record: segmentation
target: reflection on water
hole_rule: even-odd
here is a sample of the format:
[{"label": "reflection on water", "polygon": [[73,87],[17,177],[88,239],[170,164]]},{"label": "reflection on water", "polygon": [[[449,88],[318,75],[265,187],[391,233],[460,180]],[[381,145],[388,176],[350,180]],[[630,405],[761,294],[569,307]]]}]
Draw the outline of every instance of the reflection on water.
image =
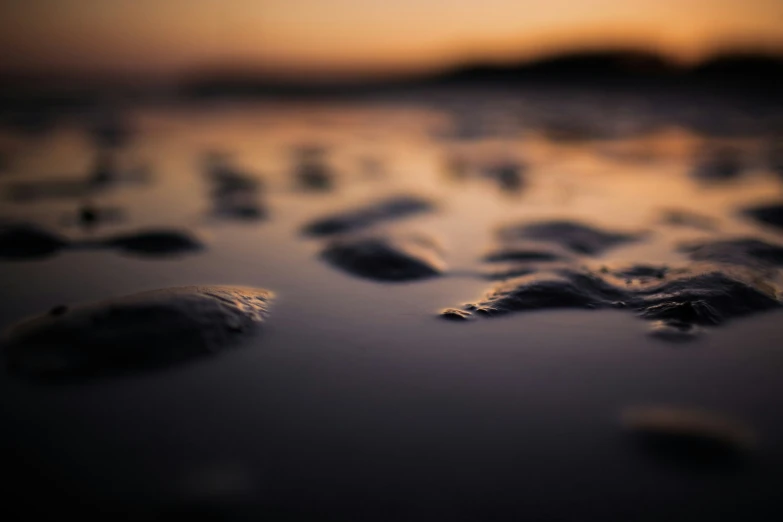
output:
[{"label": "reflection on water", "polygon": [[[90,384],[42,387],[6,374],[0,381],[4,427],[0,440],[16,454],[4,471],[23,504],[29,495],[60,500],[64,510],[111,513],[136,518],[211,510],[221,517],[390,520],[573,519],[576,512],[595,519],[750,518],[772,506],[783,463],[780,374],[780,163],[776,155],[783,126],[781,108],[747,101],[553,92],[496,93],[437,91],[358,101],[291,101],[134,107],[96,119],[66,118],[47,133],[29,136],[7,127],[0,132],[2,215],[0,234],[0,327],[49,310],[60,320],[74,306],[152,289],[204,284],[269,288],[279,296],[262,334],[240,342],[246,349],[157,372],[136,372]],[[720,422],[680,413],[704,409],[743,419],[758,436],[758,445],[741,451],[748,464],[727,474],[691,474],[685,466],[657,466],[672,447],[700,448],[712,444],[734,452],[733,436],[704,431]],[[628,445],[616,417],[637,404],[668,404],[673,410],[633,415],[631,430],[665,440],[664,449]],[[164,349],[188,350],[152,317],[110,333],[143,345],[146,331],[164,337]],[[438,320],[438,310],[452,320],[499,305],[528,312],[459,324]],[[88,321],[69,333],[103,346]]]}]

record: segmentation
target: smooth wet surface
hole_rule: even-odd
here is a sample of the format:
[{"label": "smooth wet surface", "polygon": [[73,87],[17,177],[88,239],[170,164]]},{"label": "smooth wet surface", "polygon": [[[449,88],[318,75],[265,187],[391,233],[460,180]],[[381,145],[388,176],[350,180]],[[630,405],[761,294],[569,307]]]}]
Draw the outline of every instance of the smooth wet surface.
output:
[{"label": "smooth wet surface", "polygon": [[622,424],[631,434],[639,445],[654,456],[688,467],[704,468],[708,470],[729,470],[740,467],[753,449],[757,438],[753,430],[742,422],[713,412],[670,406],[636,406],[625,409],[621,415]]},{"label": "smooth wet surface", "polygon": [[[260,335],[237,339],[236,348],[163,368],[52,387],[8,371],[0,375],[3,447],[8,449],[1,471],[10,498],[29,513],[103,515],[103,519],[157,519],[209,509],[217,519],[342,520],[767,520],[777,509],[783,462],[782,312],[770,293],[779,291],[780,267],[763,260],[752,263],[694,260],[682,246],[748,238],[780,246],[780,232],[741,212],[779,199],[780,177],[767,166],[768,143],[783,121],[774,110],[707,101],[599,98],[553,93],[443,95],[353,103],[283,102],[202,107],[141,107],[128,114],[133,140],[116,147],[121,170],[150,165],[150,183],[120,183],[90,195],[92,204],[122,209],[124,218],[91,231],[62,226],[62,215],[77,212],[82,199],[43,198],[3,201],[3,221],[29,223],[74,243],[134,235],[145,230],[174,230],[198,238],[204,247],[190,255],[154,257],[124,255],[106,248],[66,248],[46,257],[0,261],[0,328],[45,312],[66,320],[74,303],[92,303],[148,290],[193,285],[233,285],[274,290],[277,297]],[[581,275],[583,265],[621,294],[650,307],[674,303],[673,292],[718,308],[721,325],[684,323],[685,344],[648,334],[661,321],[672,328],[672,318],[643,320],[629,307],[539,309],[455,323],[437,318],[438,311],[478,297],[502,281],[487,281],[482,273],[510,262],[537,273],[565,268]],[[449,266],[446,275],[391,285],[360,277],[324,262],[319,253],[346,227],[353,233],[427,234],[442,242]],[[683,425],[662,447],[643,444],[617,417],[638,405],[658,405],[735,420],[754,434],[754,447],[725,472],[681,456],[715,434],[682,444]],[[95,168],[95,137],[77,120],[38,137],[4,136],[13,146],[13,159],[1,181],[2,188],[56,178],[85,179]],[[494,262],[484,256],[502,246],[494,232],[504,225],[563,222],[611,234],[634,234],[634,239],[586,249],[543,238],[515,240],[545,243],[527,252],[561,252],[560,259],[514,259]],[[204,153],[227,150],[237,171],[263,181],[264,219],[212,219],[214,180],[204,174]],[[498,190],[497,177],[456,179],[444,170],[449,158],[462,152],[524,164],[519,190]],[[693,176],[697,157],[726,145],[741,151],[744,168],[737,178],[709,182]],[[328,190],[303,190],[294,151],[304,143],[323,144],[319,159],[333,175]],[[660,223],[667,208],[690,212],[716,225],[710,228]],[[427,201],[414,213],[378,212],[385,202],[402,197]],[[680,318],[713,317],[708,307],[655,308]],[[720,264],[705,280],[689,270],[698,263]],[[302,231],[325,220],[327,234],[310,236]],[[747,251],[733,245],[731,259],[747,259]],[[721,451],[707,451],[707,461],[723,459]],[[375,158],[372,176],[367,174],[367,157]]]}]

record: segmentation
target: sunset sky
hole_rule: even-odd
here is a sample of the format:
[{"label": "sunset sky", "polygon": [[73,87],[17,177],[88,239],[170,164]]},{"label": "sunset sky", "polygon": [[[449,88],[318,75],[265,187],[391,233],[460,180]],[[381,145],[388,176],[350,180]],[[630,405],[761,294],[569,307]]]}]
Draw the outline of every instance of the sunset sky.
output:
[{"label": "sunset sky", "polygon": [[500,61],[524,58],[569,47],[618,45],[655,48],[686,60],[698,58],[723,45],[750,44],[783,51],[783,0],[297,0],[0,0],[0,70],[5,71],[59,71],[167,75],[201,67],[250,67],[284,76],[305,72],[317,74],[349,74],[422,70],[468,60]]}]

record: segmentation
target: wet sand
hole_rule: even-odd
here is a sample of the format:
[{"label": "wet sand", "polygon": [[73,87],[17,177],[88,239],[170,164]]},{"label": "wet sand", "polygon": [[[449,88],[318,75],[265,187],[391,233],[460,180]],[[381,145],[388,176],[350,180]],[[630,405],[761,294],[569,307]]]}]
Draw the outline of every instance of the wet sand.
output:
[{"label": "wet sand", "polygon": [[[114,519],[167,519],[209,507],[220,519],[501,520],[660,520],[769,519],[783,474],[782,311],[776,306],[744,307],[745,297],[728,299],[742,310],[722,324],[703,324],[688,343],[671,342],[676,335],[649,335],[651,324],[625,309],[539,308],[467,322],[439,320],[439,311],[473,301],[505,282],[485,277],[501,261],[536,277],[551,270],[613,270],[631,265],[682,271],[705,261],[744,270],[772,301],[780,301],[780,229],[747,210],[780,205],[783,188],[765,153],[783,128],[783,117],[771,109],[743,115],[730,106],[711,112],[712,127],[690,114],[687,104],[602,113],[595,107],[507,95],[488,98],[466,93],[349,104],[276,102],[217,107],[141,107],[127,115],[135,132],[128,144],[112,148],[118,172],[149,165],[149,182],[111,184],[89,194],[90,204],[121,209],[123,218],[84,228],[62,222],[85,204],[84,195],[17,201],[7,187],[64,179],[87,179],[95,162],[95,142],[76,120],[34,139],[2,131],[15,152],[0,183],[2,224],[21,223],[47,231],[66,245],[93,244],[155,230],[178,231],[177,240],[142,257],[121,248],[61,248],[0,260],[0,328],[52,310],[157,289],[194,285],[232,285],[268,289],[277,295],[260,336],[250,336],[217,356],[97,379],[48,382],[5,371],[0,378],[3,427],[0,439],[12,455],[2,474],[15,479],[13,493],[34,512],[45,497],[62,512],[111,513]],[[671,443],[651,450],[623,425],[623,414],[638,406],[710,413],[708,418],[732,418],[755,434],[738,465],[714,468],[671,457]],[[394,237],[424,233],[438,242],[438,277],[408,277],[384,281],[371,274],[387,265],[372,257],[367,278],[323,259],[330,242],[352,241],[357,233]],[[326,237],[302,233],[320,219],[345,215],[377,221]],[[238,193],[263,209],[263,219],[227,219],[215,209]],[[433,203],[428,212],[357,212],[403,195]],[[732,176],[704,176],[705,153],[731,149]],[[215,150],[230,152],[233,176],[205,174],[204,155]],[[573,111],[583,133],[563,141],[558,111]],[[155,255],[183,245],[182,238],[198,238],[199,247],[177,255]],[[605,234],[578,232],[540,225],[568,221]],[[622,289],[629,280],[656,276],[639,271],[616,276]],[[521,235],[498,235],[511,224]],[[678,426],[704,425],[677,417]],[[367,158],[381,166],[368,175]]]}]

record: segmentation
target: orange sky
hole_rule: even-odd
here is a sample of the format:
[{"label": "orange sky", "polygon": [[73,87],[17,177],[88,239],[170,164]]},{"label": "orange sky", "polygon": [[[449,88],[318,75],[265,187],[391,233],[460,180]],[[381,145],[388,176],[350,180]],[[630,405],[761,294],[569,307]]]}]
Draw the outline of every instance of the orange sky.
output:
[{"label": "orange sky", "polygon": [[783,0],[328,0],[0,0],[0,66],[4,71],[54,69],[61,71],[175,73],[197,67],[223,65],[255,67],[279,73],[313,72],[344,73],[417,70],[471,59],[508,60],[577,45],[619,44],[657,48],[685,59],[694,59],[721,45],[752,43],[783,51]]}]

